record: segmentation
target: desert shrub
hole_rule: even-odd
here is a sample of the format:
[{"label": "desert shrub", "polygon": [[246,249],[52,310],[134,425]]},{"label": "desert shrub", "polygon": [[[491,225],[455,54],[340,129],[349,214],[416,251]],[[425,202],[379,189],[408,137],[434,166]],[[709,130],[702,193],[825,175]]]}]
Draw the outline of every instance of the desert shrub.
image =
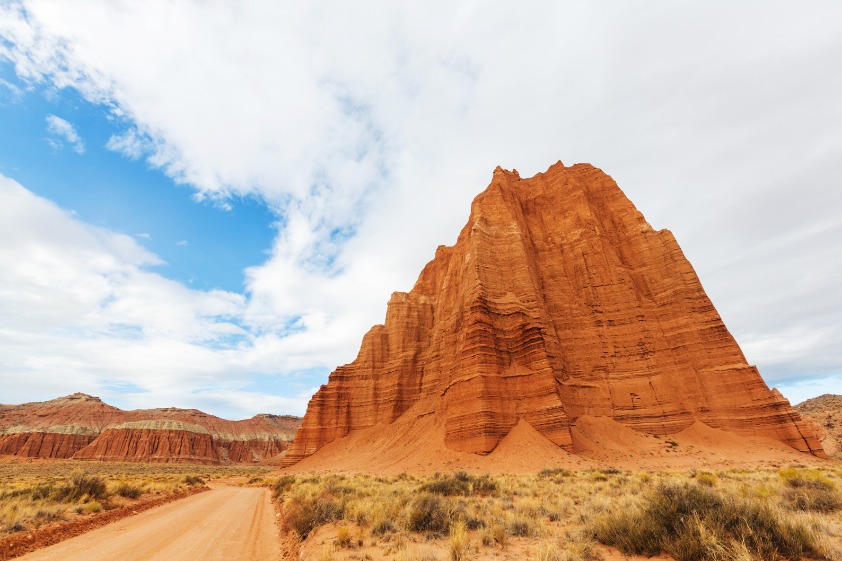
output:
[{"label": "desert shrub", "polygon": [[806,486],[800,488],[788,489],[783,493],[784,504],[790,508],[796,510],[820,512],[833,512],[842,508],[842,500],[839,493],[833,489],[810,487]]},{"label": "desert shrub", "polygon": [[469,546],[469,542],[468,533],[464,522],[460,521],[456,521],[450,528],[450,533],[449,548],[451,561],[463,561],[467,558]]},{"label": "desert shrub", "polygon": [[528,514],[521,512],[516,512],[507,517],[505,529],[511,535],[525,537],[536,535],[539,529],[534,518]]},{"label": "desert shrub", "polygon": [[98,512],[102,511],[102,506],[100,502],[96,501],[91,501],[83,505],[82,510],[88,514],[98,513]]},{"label": "desert shrub", "polygon": [[416,498],[410,505],[408,519],[408,529],[412,531],[438,533],[447,531],[450,525],[449,506],[448,500],[439,496],[429,493],[423,493]]},{"label": "desert shrub", "polygon": [[13,533],[22,531],[26,529],[26,526],[22,522],[18,521],[14,521],[1,526],[0,527],[0,532],[5,533]]},{"label": "desert shrub", "polygon": [[107,494],[107,487],[105,481],[100,477],[86,474],[81,472],[73,473],[66,485],[56,490],[54,495],[58,500],[68,502],[75,502],[87,498],[96,500],[105,498]]},{"label": "desert shrub", "polygon": [[538,473],[538,477],[541,479],[553,478],[562,477],[569,477],[573,475],[572,471],[566,468],[545,468]]},{"label": "desert shrub", "polygon": [[714,487],[718,483],[718,479],[714,474],[707,472],[700,472],[695,474],[695,478],[697,483],[708,487]]},{"label": "desert shrub", "polygon": [[832,512],[842,508],[842,497],[833,482],[824,474],[814,469],[798,468],[787,468],[779,471],[780,476],[789,488],[783,494],[784,504],[792,509],[805,511],[826,512]]},{"label": "desert shrub", "polygon": [[459,471],[448,477],[441,478],[437,478],[419,487],[421,491],[439,495],[450,496],[490,495],[496,492],[498,488],[497,483],[490,477],[486,475],[478,476],[468,474],[463,471]]},{"label": "desert shrub", "polygon": [[283,509],[283,524],[285,530],[294,530],[302,540],[314,529],[326,523],[341,519],[343,514],[342,504],[334,497],[325,493],[317,494],[309,494],[299,493],[290,497],[285,501]]},{"label": "desert shrub", "polygon": [[826,475],[814,469],[790,467],[778,471],[779,475],[787,485],[794,488],[809,487],[818,489],[835,490],[835,485]]},{"label": "desert shrub", "polygon": [[434,480],[425,484],[420,487],[421,491],[438,495],[449,496],[466,496],[470,494],[470,486],[469,482],[458,479],[455,477],[448,477],[446,478]]},{"label": "desert shrub", "polygon": [[542,542],[539,547],[536,557],[537,561],[563,561],[561,554],[555,541],[548,540]]},{"label": "desert shrub", "polygon": [[348,483],[343,476],[334,476],[329,478],[324,482],[323,487],[325,492],[335,496],[346,495],[355,495],[359,492],[356,487]]},{"label": "desert shrub", "polygon": [[480,530],[480,541],[482,545],[488,547],[495,543],[493,529],[490,525],[485,527]]},{"label": "desert shrub", "polygon": [[560,555],[561,561],[601,561],[603,558],[601,551],[597,549],[592,537],[586,535],[580,531],[568,532],[567,538],[564,542],[564,548]]},{"label": "desert shrub", "polygon": [[189,474],[184,477],[183,481],[186,485],[190,486],[194,486],[205,485],[205,481],[201,477]]},{"label": "desert shrub", "polygon": [[379,518],[373,523],[372,528],[372,534],[376,535],[381,537],[387,534],[394,532],[396,529],[394,525],[391,520],[384,518]]},{"label": "desert shrub", "polygon": [[37,524],[62,519],[64,510],[63,506],[41,506],[36,509],[33,518]]},{"label": "desert shrub", "polygon": [[653,556],[664,551],[679,561],[706,561],[721,558],[726,552],[726,548],[741,544],[753,555],[761,559],[773,559],[783,557],[794,561],[808,555],[821,558],[821,553],[810,530],[802,525],[784,520],[768,505],[759,501],[719,495],[712,489],[696,485],[660,485],[652,492],[639,510],[624,510],[603,515],[591,526],[594,535],[600,542],[617,547],[623,552]]},{"label": "desert shrub", "polygon": [[294,485],[296,481],[296,477],[293,475],[284,475],[275,482],[273,486],[273,497],[278,500],[284,493]]},{"label": "desert shrub", "polygon": [[114,488],[114,492],[118,495],[125,498],[136,499],[140,497],[143,493],[143,488],[140,486],[131,484],[127,482],[119,482]]},{"label": "desert shrub", "polygon": [[494,541],[498,543],[501,547],[505,548],[507,544],[507,538],[506,527],[501,524],[494,524],[491,529]]},{"label": "desert shrub", "polygon": [[346,526],[342,526],[337,529],[336,546],[343,548],[347,548],[351,546],[351,534],[349,528]]}]

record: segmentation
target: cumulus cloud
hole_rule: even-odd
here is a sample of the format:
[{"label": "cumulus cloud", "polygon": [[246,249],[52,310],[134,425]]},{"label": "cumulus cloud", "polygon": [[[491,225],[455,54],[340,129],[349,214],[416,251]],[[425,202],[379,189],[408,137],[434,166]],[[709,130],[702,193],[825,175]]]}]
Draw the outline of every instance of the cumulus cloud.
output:
[{"label": "cumulus cloud", "polygon": [[57,139],[51,138],[47,140],[55,147],[60,148],[65,141],[77,154],[83,154],[85,151],[85,146],[83,141],[72,124],[65,120],[55,115],[50,114],[46,116],[47,131],[59,138]]},{"label": "cumulus cloud", "polygon": [[[0,270],[0,370],[3,374],[3,402],[23,401],[81,390],[100,395],[122,394],[119,399],[134,406],[153,406],[162,402],[191,406],[204,402],[231,416],[257,412],[250,406],[284,404],[285,409],[302,413],[306,398],[294,393],[283,398],[267,396],[262,403],[249,388],[260,377],[276,371],[273,365],[283,363],[271,341],[251,335],[240,324],[246,305],[243,295],[217,290],[191,290],[150,270],[162,261],[126,235],[89,225],[0,174]],[[227,405],[218,405],[221,394],[229,396]]]},{"label": "cumulus cloud", "polygon": [[[842,141],[842,77],[830,70],[842,56],[841,4],[815,1],[809,11],[787,2],[625,3],[527,2],[516,7],[440,2],[411,6],[387,2],[342,4],[255,2],[247,4],[154,1],[128,5],[98,0],[72,4],[35,0],[0,6],[0,56],[13,62],[21,80],[71,89],[109,110],[119,127],[106,146],[131,158],[141,158],[204,197],[225,204],[233,194],[260,196],[278,215],[278,235],[267,261],[245,271],[247,291],[237,305],[239,324],[254,340],[239,364],[245,369],[286,371],[351,361],[364,329],[382,319],[390,290],[407,290],[438,243],[452,243],[466,218],[470,199],[486,185],[498,163],[529,176],[557,160],[592,162],[613,175],[654,226],[672,229],[747,355],[773,383],[826,379],[842,370],[836,316],[842,265],[836,256],[842,215],[842,191],[834,187]],[[170,349],[176,362],[179,353],[218,356],[197,343]],[[197,357],[193,369],[214,368]],[[148,295],[139,289],[131,294],[139,302]]]}]

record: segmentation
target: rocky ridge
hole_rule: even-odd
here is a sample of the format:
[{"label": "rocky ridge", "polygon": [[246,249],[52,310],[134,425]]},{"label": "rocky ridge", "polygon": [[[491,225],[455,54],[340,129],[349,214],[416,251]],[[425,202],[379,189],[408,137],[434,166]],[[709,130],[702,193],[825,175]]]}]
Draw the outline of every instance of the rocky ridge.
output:
[{"label": "rocky ridge", "polygon": [[242,421],[229,421],[195,410],[170,408],[124,411],[104,403],[99,398],[77,393],[49,401],[0,406],[0,454],[47,458],[68,458],[98,460],[209,463],[248,463],[266,460],[280,454],[287,448],[300,421],[297,417],[262,414]]},{"label": "rocky ridge", "polygon": [[560,162],[531,178],[523,180],[517,172],[496,168],[490,186],[473,201],[470,217],[453,247],[440,246],[409,293],[395,292],[389,301],[384,324],[375,326],[364,336],[357,359],[336,369],[312,399],[283,464],[292,465],[355,434],[381,434],[430,423],[429,431],[440,430],[447,450],[489,455],[514,427],[527,423],[557,448],[574,453],[577,420],[603,417],[644,435],[671,435],[701,425],[746,436],[773,439],[799,451],[821,457],[825,455],[812,429],[777,391],[769,389],[726,328],[671,232],[654,230],[608,175],[587,163],[566,167]]},{"label": "rocky ridge", "polygon": [[842,460],[842,395],[825,394],[815,398],[809,399],[795,406],[798,412],[812,427],[825,452],[831,457]]}]

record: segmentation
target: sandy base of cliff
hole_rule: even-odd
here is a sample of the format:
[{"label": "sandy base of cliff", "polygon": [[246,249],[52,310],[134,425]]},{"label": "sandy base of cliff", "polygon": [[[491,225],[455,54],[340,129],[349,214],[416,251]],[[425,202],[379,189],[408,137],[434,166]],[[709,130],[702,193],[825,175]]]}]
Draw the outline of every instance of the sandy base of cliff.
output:
[{"label": "sandy base of cliff", "polygon": [[638,432],[607,417],[579,417],[572,429],[574,454],[561,449],[526,422],[521,421],[503,438],[493,452],[485,456],[452,450],[446,447],[444,425],[437,413],[410,410],[394,422],[356,431],[323,447],[315,454],[284,470],[289,472],[395,474],[403,472],[422,475],[443,471],[465,470],[476,473],[532,473],[548,468],[589,469],[612,467],[633,470],[663,470],[696,468],[717,469],[774,467],[794,465],[833,465],[838,463],[799,452],[778,441],[763,437],[746,437],[712,428],[698,421],[677,434],[659,436]]},{"label": "sandy base of cliff", "polygon": [[571,469],[589,469],[597,466],[591,460],[569,453],[555,445],[526,422],[519,423],[501,441],[493,452],[485,456],[453,450],[446,446],[443,420],[438,414],[412,408],[394,422],[356,431],[325,446],[312,456],[306,458],[285,470],[296,472],[332,472],[392,475],[404,472],[418,474],[431,474],[439,471],[464,470],[481,473],[529,473],[548,467],[563,467]]},{"label": "sandy base of cliff", "polygon": [[800,452],[776,440],[765,437],[748,437],[710,427],[698,421],[678,433],[662,436],[652,435],[636,431],[609,418],[584,416],[579,418],[572,429],[574,452],[600,464],[627,469],[663,470],[697,468],[717,469],[777,467],[795,465],[833,465],[837,463]]}]

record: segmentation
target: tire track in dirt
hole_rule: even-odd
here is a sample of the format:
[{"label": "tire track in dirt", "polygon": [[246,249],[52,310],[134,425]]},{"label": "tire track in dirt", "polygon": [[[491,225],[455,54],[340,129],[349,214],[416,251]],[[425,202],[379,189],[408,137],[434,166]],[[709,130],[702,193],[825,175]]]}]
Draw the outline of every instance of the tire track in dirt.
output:
[{"label": "tire track in dirt", "polygon": [[206,561],[275,561],[281,559],[281,545],[270,502],[268,490],[261,488],[220,487],[131,517],[21,557],[20,561],[191,561],[199,559]]}]

